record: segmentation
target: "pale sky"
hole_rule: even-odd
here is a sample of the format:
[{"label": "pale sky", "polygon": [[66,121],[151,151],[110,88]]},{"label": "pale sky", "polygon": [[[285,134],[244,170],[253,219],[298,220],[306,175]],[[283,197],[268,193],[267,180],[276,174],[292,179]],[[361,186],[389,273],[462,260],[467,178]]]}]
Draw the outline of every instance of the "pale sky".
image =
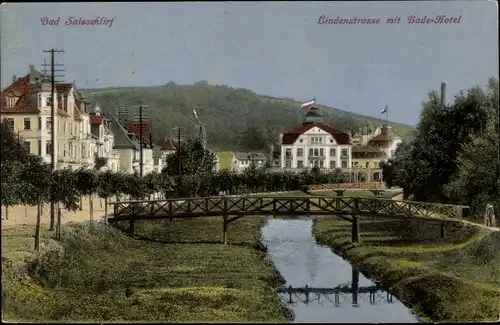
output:
[{"label": "pale sky", "polygon": [[[441,81],[447,82],[447,101],[451,100],[453,94],[472,85],[485,85],[489,77],[499,77],[497,12],[497,3],[478,0],[472,1],[325,2],[163,3],[15,3],[3,4],[1,10],[1,88],[11,83],[12,75],[25,76],[31,63],[40,70],[46,54],[41,51],[53,48],[64,49],[65,53],[56,55],[57,61],[64,64],[66,80],[82,88],[161,85],[171,81],[181,84],[191,84],[200,80],[236,87],[247,88],[257,93],[306,101],[316,96],[318,103],[361,114],[380,117],[380,110],[388,104],[390,120],[414,125],[418,122],[422,101],[426,100],[428,91],[439,89]],[[321,15],[331,18],[380,18],[380,25],[349,25],[317,24]],[[408,24],[407,18],[411,15],[434,18],[438,15],[461,18],[459,24]],[[111,26],[64,26],[69,17],[92,19],[97,17],[116,18]],[[59,26],[41,26],[42,17],[60,18]],[[400,24],[386,24],[386,18],[401,16]]]}]

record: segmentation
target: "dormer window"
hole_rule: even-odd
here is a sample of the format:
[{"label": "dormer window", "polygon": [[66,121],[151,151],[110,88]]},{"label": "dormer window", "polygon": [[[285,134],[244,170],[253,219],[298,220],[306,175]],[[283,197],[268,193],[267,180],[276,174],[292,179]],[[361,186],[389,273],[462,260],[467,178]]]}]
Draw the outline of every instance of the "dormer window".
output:
[{"label": "dormer window", "polygon": [[11,94],[7,97],[7,106],[15,106],[17,98]]}]

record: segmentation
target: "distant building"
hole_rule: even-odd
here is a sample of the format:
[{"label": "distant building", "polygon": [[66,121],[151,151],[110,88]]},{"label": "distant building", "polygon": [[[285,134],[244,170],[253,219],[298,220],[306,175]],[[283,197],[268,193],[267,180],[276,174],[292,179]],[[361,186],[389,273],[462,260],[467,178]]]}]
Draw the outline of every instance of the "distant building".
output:
[{"label": "distant building", "polygon": [[250,167],[250,166],[259,167],[264,167],[268,159],[264,153],[256,152],[238,152],[233,154],[232,161],[231,159],[230,169],[236,172],[241,172]]},{"label": "distant building", "polygon": [[315,166],[324,169],[334,169],[338,168],[347,169],[351,166],[351,145],[349,135],[326,125],[323,115],[313,106],[305,117],[302,125],[280,135],[281,147],[281,168],[288,170],[301,170],[305,168],[311,168]]}]

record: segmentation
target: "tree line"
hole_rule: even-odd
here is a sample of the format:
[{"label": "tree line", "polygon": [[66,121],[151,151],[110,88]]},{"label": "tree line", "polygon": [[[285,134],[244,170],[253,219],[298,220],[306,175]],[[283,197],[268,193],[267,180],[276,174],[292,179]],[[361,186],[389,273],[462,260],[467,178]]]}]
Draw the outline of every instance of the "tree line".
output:
[{"label": "tree line", "polygon": [[[213,196],[221,194],[232,195],[261,192],[287,191],[300,190],[306,185],[344,182],[347,177],[339,170],[329,173],[323,173],[318,169],[307,170],[299,174],[284,172],[271,172],[265,168],[250,167],[242,173],[235,173],[227,170],[215,171],[215,154],[204,148],[198,141],[188,141],[182,145],[179,151],[166,157],[167,166],[159,173],[152,173],[142,176],[135,174],[116,173],[109,171],[100,171],[103,162],[97,162],[94,169],[82,168],[75,170],[67,168],[54,170],[38,156],[29,153],[22,139],[15,135],[5,119],[1,124],[1,205],[6,207],[23,204],[38,207],[37,220],[37,234],[39,234],[41,206],[45,203],[53,203],[67,210],[73,211],[78,210],[82,197],[98,196],[107,202],[110,197],[120,201],[120,196],[125,195],[132,199],[145,199],[154,194],[160,194],[164,197],[182,197]],[[55,221],[51,220],[51,231]]]},{"label": "tree line", "polygon": [[[290,99],[261,96],[247,89],[235,88],[219,85],[211,85],[207,82],[203,81],[190,85],[180,85],[170,82],[162,86],[129,88],[99,89],[86,91],[87,98],[93,103],[98,102],[104,112],[115,110],[118,105],[122,104],[135,105],[147,103],[149,108],[146,113],[150,116],[152,123],[152,136],[155,143],[161,146],[166,136],[176,138],[176,134],[172,131],[172,127],[181,127],[183,137],[191,137],[196,132],[194,126],[195,121],[192,115],[193,108],[195,108],[201,121],[206,125],[207,137],[209,143],[212,148],[223,151],[248,150],[268,150],[270,144],[277,144],[280,132],[284,132],[295,127],[301,123],[304,117],[304,111],[300,107],[300,103]],[[328,123],[335,125],[336,129],[346,132],[356,129],[375,128],[385,121],[377,119],[359,115],[333,108],[320,106]],[[413,128],[401,124],[391,123],[394,131],[400,135],[404,135]]]},{"label": "tree line", "polygon": [[473,87],[456,95],[452,103],[445,103],[437,92],[430,92],[428,101],[423,104],[423,109],[413,139],[405,142],[397,148],[395,157],[383,165],[384,180],[388,186],[397,186],[403,188],[405,197],[420,201],[430,201],[457,204],[470,205],[473,214],[482,214],[487,203],[495,204],[495,211],[500,211],[500,169],[498,161],[498,149],[500,133],[498,108],[499,104],[499,85],[497,79],[491,78],[485,90],[478,87]]}]

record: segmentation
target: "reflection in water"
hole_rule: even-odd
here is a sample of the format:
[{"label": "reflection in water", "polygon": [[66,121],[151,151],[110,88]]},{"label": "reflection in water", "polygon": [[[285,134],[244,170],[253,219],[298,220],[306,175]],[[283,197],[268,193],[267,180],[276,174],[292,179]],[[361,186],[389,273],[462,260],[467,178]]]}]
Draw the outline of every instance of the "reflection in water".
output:
[{"label": "reflection in water", "polygon": [[[353,307],[359,307],[358,299],[360,295],[362,300],[369,302],[370,304],[389,303],[394,303],[391,293],[387,293],[383,294],[384,292],[380,284],[368,286],[359,286],[359,279],[360,273],[358,268],[352,266],[352,280],[350,285],[339,285],[333,288],[320,288],[310,287],[307,285],[304,287],[297,287],[289,286],[278,289],[278,293],[283,297],[288,295],[287,304],[293,304],[299,301],[306,304],[316,301],[321,302],[321,297],[331,302],[337,307],[340,307],[341,297],[343,301],[348,301],[347,294],[351,296],[351,303]],[[297,299],[297,301],[293,300],[294,295]],[[311,298],[311,295],[315,296],[317,298]]]},{"label": "reflection in water", "polygon": [[268,254],[286,281],[285,286],[278,291],[284,302],[289,303],[295,314],[295,322],[394,322],[415,323],[419,320],[401,303],[383,290],[381,286],[372,282],[360,274],[359,270],[335,254],[327,247],[317,245],[312,234],[312,220],[305,218],[301,220],[284,220],[270,219],[263,229],[262,242],[268,246]]}]

